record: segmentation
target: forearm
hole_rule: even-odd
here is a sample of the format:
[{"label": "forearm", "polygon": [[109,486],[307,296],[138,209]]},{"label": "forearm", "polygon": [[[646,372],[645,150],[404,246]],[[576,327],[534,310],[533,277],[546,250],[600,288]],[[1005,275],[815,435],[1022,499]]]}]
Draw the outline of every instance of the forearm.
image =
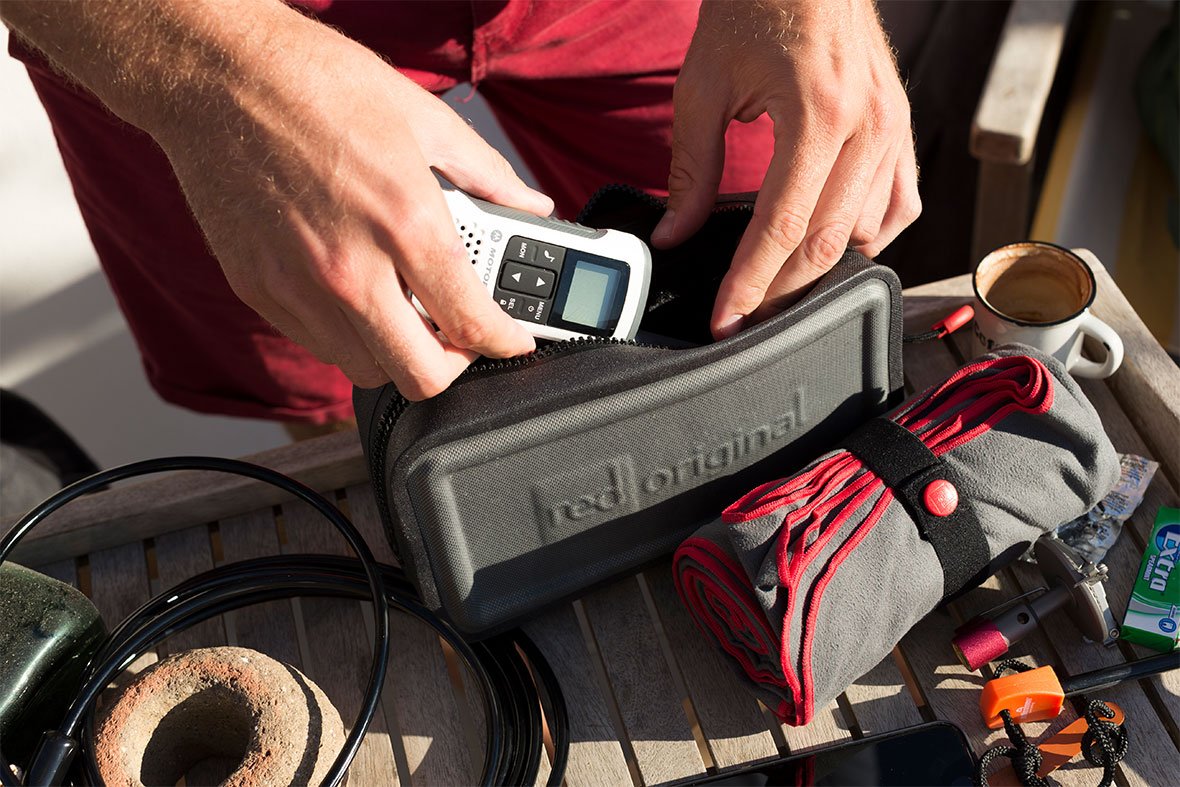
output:
[{"label": "forearm", "polygon": [[0,17],[19,39],[43,53],[55,68],[96,95],[113,112],[126,121],[157,136],[199,114],[220,115],[218,103],[247,95],[263,78],[270,67],[269,59],[292,37],[309,33],[307,26],[319,26],[276,0],[243,0],[230,4],[214,0],[72,0],[68,2],[45,2],[41,0],[0,0]]}]

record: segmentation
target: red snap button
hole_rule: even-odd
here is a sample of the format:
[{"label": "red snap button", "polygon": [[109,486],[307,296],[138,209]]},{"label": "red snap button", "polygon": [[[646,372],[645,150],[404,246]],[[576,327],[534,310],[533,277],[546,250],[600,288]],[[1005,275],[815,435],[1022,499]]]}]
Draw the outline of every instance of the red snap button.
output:
[{"label": "red snap button", "polygon": [[941,479],[930,482],[923,491],[923,503],[930,514],[937,516],[948,516],[956,510],[958,503],[958,495],[956,487],[948,481]]}]

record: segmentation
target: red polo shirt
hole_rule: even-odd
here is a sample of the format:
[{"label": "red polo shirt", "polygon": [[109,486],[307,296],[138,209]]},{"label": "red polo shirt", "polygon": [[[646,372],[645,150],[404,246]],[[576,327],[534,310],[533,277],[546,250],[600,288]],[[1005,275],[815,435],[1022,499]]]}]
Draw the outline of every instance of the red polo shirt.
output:
[{"label": "red polo shirt", "polygon": [[[572,216],[596,187],[609,182],[629,183],[654,193],[666,193],[670,150],[673,83],[695,26],[698,5],[693,2],[535,0],[402,2],[319,2],[303,3],[308,12],[379,53],[423,87],[436,93],[470,81],[485,98],[543,190],[556,200],[559,215]],[[319,424],[351,418],[351,387],[344,375],[285,338],[234,296],[215,259],[211,257],[164,155],[149,136],[108,113],[92,95],[57,76],[40,57],[11,39],[10,52],[24,62],[51,122],[85,222],[102,265],[139,346],[150,382],[164,399],[197,411]],[[767,117],[750,125],[734,124],[728,137],[724,191],[756,191],[768,164],[773,142]]]}]

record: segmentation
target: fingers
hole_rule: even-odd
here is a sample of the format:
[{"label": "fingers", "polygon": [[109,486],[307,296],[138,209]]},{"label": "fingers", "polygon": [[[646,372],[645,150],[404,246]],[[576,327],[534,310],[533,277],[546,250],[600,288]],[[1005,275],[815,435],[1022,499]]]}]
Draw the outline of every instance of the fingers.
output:
[{"label": "fingers", "polygon": [[506,159],[492,147],[458,115],[439,100],[441,107],[449,116],[446,134],[434,135],[428,140],[419,140],[427,161],[457,187],[470,194],[493,203],[523,210],[539,216],[548,216],[553,213],[554,205],[552,199],[524,183]]},{"label": "fingers", "polygon": [[[375,379],[368,366],[380,368],[408,398],[424,398],[440,392],[479,354],[502,358],[532,351],[536,343],[523,327],[500,310],[472,269],[456,234],[439,185],[419,158],[420,167],[403,172],[404,193],[373,191],[358,203],[358,213],[377,216],[384,214],[386,220],[369,225],[366,231],[334,244],[335,252],[313,238],[308,225],[298,216],[290,216],[302,241],[321,262],[309,269],[307,293],[299,289],[298,276],[278,265],[277,275],[262,276],[273,299],[298,318],[310,336],[296,341],[309,343],[322,358],[338,363],[357,384],[369,384]],[[407,285],[450,340],[442,341],[409,301]],[[338,343],[336,338],[358,336],[363,351],[350,338]],[[342,325],[336,313],[341,313],[351,328]],[[416,202],[408,201],[404,194],[414,195]]]},{"label": "fingers", "polygon": [[739,331],[744,321],[761,303],[784,263],[808,237],[813,211],[840,151],[840,141],[825,136],[807,144],[805,135],[792,128],[776,129],[775,151],[755,206],[754,215],[742,238],[730,269],[721,284],[711,320],[711,327],[715,338],[725,338]]},{"label": "fingers", "polygon": [[269,291],[247,286],[234,288],[243,302],[263,317],[279,332],[292,341],[308,350],[323,363],[337,366],[355,384],[361,387],[378,387],[391,379],[378,364],[343,314],[329,302],[315,297],[315,285],[297,275],[275,279],[283,284]]},{"label": "fingers", "polygon": [[422,318],[405,295],[391,268],[376,288],[383,306],[349,315],[357,332],[369,347],[390,348],[390,353],[377,355],[377,361],[403,395],[414,401],[432,397],[443,391],[479,355],[441,340],[427,321]]},{"label": "fingers", "polygon": [[368,290],[371,298],[357,309],[341,308],[333,301],[317,297],[311,281],[280,286],[272,295],[286,305],[266,295],[255,308],[265,313],[276,327],[294,341],[310,350],[323,362],[336,365],[355,384],[361,387],[376,387],[392,381],[403,395],[412,400],[428,398],[442,392],[479,354],[458,348],[443,341],[410,303],[392,267],[376,275]]},{"label": "fingers", "polygon": [[724,167],[725,151],[725,132],[728,119],[721,108],[706,96],[715,96],[716,91],[701,91],[699,82],[688,73],[682,73],[674,89],[672,157],[668,185],[669,193],[667,210],[650,237],[654,247],[668,248],[683,242],[702,226],[715,202]]},{"label": "fingers", "polygon": [[846,144],[830,174],[818,201],[804,240],[789,257],[768,288],[764,300],[751,316],[753,322],[760,321],[778,312],[797,299],[821,276],[834,266],[844,253],[854,226],[861,213],[877,163],[867,137],[861,135]]},{"label": "fingers", "polygon": [[912,138],[908,138],[901,146],[892,179],[890,202],[878,232],[871,242],[860,248],[861,253],[870,258],[875,257],[895,239],[903,230],[917,219],[922,209],[917,180],[917,168]]},{"label": "fingers", "polygon": [[874,240],[880,231],[884,216],[891,202],[893,178],[896,170],[899,152],[896,145],[882,157],[873,178],[865,203],[849,237],[849,245],[863,253],[864,248]]},{"label": "fingers", "polygon": [[431,178],[428,185],[417,189],[420,199],[416,206],[407,207],[397,232],[387,242],[393,247],[387,251],[397,263],[397,271],[453,346],[493,357],[510,357],[535,350],[535,341],[521,324],[511,318],[498,307],[468,262],[462,243],[456,235],[441,191]]}]

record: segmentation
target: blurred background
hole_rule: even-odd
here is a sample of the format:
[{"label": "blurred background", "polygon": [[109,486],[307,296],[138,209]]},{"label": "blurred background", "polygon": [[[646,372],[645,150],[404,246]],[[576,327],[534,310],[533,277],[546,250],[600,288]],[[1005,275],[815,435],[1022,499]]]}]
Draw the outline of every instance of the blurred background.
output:
[{"label": "blurred background", "polygon": [[[1029,237],[1090,248],[1102,259],[1157,337],[1175,355],[1180,349],[1180,264],[1176,244],[1176,2],[1025,3],[1025,28],[1016,30],[1006,4],[996,4],[996,37],[984,44],[999,52],[1008,34],[1024,36],[1008,47],[1033,68],[1045,69],[1044,40],[1059,48],[1051,63],[1051,94],[1035,127],[1035,151],[1028,161],[985,164],[997,183],[1021,180],[1025,203],[1017,219],[1024,226],[1012,240]],[[161,401],[147,384],[133,340],[102,275],[76,207],[49,126],[21,64],[0,55],[0,386],[26,396],[59,422],[102,467],[163,454],[192,453],[239,456],[288,442],[286,434],[278,424],[195,414]],[[462,85],[446,98],[525,173],[479,96]],[[911,90],[922,91],[941,75],[955,89],[953,49],[951,57],[927,56],[909,75]],[[984,203],[1011,203],[1002,185],[996,192],[972,170],[969,175],[976,202],[955,206],[969,228]],[[967,127],[936,142],[963,155],[971,147]],[[971,261],[966,254],[939,267],[945,276],[969,270]],[[934,9],[926,33],[947,22],[940,4],[926,4]],[[0,27],[0,45],[6,49],[7,31]],[[979,88],[973,92],[966,98],[976,104]],[[922,253],[899,244],[906,254]]]}]

